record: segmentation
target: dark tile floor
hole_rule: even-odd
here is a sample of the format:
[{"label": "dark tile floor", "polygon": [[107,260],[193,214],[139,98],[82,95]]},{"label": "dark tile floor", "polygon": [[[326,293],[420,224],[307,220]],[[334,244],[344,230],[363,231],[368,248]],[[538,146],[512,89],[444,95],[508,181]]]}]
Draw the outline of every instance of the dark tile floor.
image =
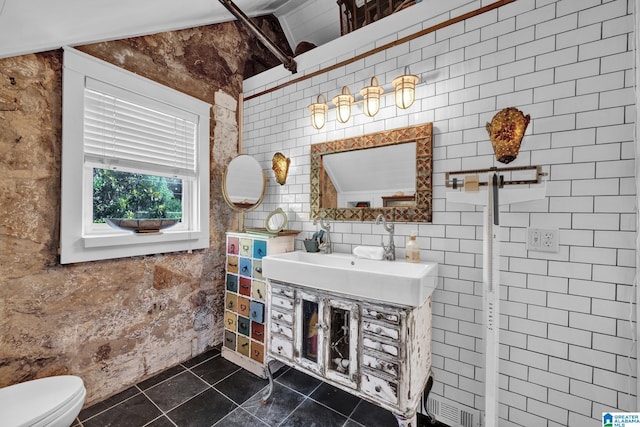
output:
[{"label": "dark tile floor", "polygon": [[220,351],[216,348],[161,373],[101,402],[82,410],[74,427],[137,427],[141,426],[158,427],[207,427],[214,426],[263,427],[268,426],[297,427],[359,427],[397,427],[397,421],[390,412],[376,406],[286,366],[274,374],[274,392],[266,404],[261,403],[261,392],[269,383],[221,357]]}]

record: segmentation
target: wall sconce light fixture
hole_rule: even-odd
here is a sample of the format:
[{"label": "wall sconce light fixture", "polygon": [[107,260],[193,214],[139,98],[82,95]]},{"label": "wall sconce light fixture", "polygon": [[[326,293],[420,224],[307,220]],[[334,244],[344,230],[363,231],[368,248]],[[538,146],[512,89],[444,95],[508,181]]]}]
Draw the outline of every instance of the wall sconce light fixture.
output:
[{"label": "wall sconce light fixture", "polygon": [[354,101],[354,97],[352,96],[350,91],[347,86],[343,86],[341,94],[338,95],[333,98],[332,101],[336,107],[336,119],[341,123],[346,123],[349,119],[351,115],[351,107]]},{"label": "wall sconce light fixture", "polygon": [[[379,84],[377,77],[371,77],[370,85],[365,87],[358,92],[363,99],[357,101],[351,93],[347,86],[343,86],[341,93],[332,98],[332,102],[335,106],[336,114],[336,120],[340,123],[346,123],[350,119],[352,111],[352,105],[355,103],[363,103],[363,112],[366,116],[371,117],[375,116],[379,112],[381,105],[381,98],[384,93],[384,89]],[[415,89],[420,80],[418,76],[411,74],[408,65],[404,69],[404,74],[396,78],[392,82],[395,91],[387,93],[390,95],[395,93],[395,101],[397,108],[404,109],[410,108],[416,98],[416,94]],[[327,118],[328,105],[326,99],[323,95],[319,95],[316,102],[311,104],[308,108],[311,112],[311,124],[317,130],[322,129],[326,122]]]},{"label": "wall sconce light fixture", "polygon": [[415,100],[415,87],[419,80],[418,76],[410,74],[409,68],[407,65],[404,70],[404,74],[393,80],[392,83],[395,89],[395,100],[397,108],[405,109],[409,108]]},{"label": "wall sconce light fixture", "polygon": [[311,123],[314,128],[319,130],[325,125],[326,121],[326,115],[328,108],[325,97],[321,93],[317,98],[317,102],[311,104],[308,108],[311,112]]},{"label": "wall sconce light fixture", "polygon": [[370,86],[367,86],[360,90],[360,93],[363,98],[363,110],[364,114],[370,117],[374,116],[378,113],[380,106],[380,101],[381,95],[385,90],[381,87],[380,87],[377,79],[375,76],[371,78]]},{"label": "wall sconce light fixture", "polygon": [[530,115],[526,115],[515,107],[508,107],[497,113],[492,119],[491,123],[486,123],[486,130],[488,131],[495,155],[496,159],[500,162],[507,164],[516,159],[519,151],[524,134],[530,121]]},{"label": "wall sconce light fixture", "polygon": [[285,185],[287,177],[290,163],[290,158],[288,158],[281,153],[276,151],[272,159],[272,167],[276,180],[280,185]]}]

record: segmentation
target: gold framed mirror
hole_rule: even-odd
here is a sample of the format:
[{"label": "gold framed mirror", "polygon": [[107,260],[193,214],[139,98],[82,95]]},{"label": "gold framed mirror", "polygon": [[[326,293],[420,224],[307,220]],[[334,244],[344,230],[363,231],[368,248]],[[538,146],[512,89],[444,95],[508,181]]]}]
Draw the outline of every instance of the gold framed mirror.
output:
[{"label": "gold framed mirror", "polygon": [[[311,145],[311,188],[310,197],[312,218],[323,217],[336,220],[351,221],[374,221],[381,212],[387,219],[396,222],[432,222],[432,123],[418,125]],[[355,172],[355,165],[368,165],[370,175],[361,181],[377,182],[390,181],[401,170],[410,168],[415,185],[409,189],[406,183],[395,183],[397,190],[376,188],[353,193],[357,197],[346,204],[338,203],[341,185],[333,182],[331,176],[337,174],[327,171],[324,165],[329,156],[337,153],[358,152],[370,156],[376,148],[384,148],[377,156],[379,160],[369,160],[375,157],[362,157],[363,160],[350,158],[342,163],[350,165],[354,170],[351,179],[362,176],[365,172],[363,168]],[[396,154],[389,154],[393,147],[402,148],[403,154],[398,154],[397,158],[404,158],[401,164],[396,164]],[[395,198],[402,199],[402,203],[383,204],[382,200],[389,200]],[[365,201],[365,194],[374,194]],[[373,176],[382,177],[382,180],[372,179]],[[415,164],[415,169],[406,166]]]},{"label": "gold framed mirror", "polygon": [[230,207],[241,213],[239,228],[241,232],[245,231],[244,224],[244,220],[246,212],[254,209],[262,203],[266,188],[266,178],[259,162],[254,158],[248,155],[242,154],[234,158],[227,166],[224,171],[222,181],[222,192],[225,200]]}]

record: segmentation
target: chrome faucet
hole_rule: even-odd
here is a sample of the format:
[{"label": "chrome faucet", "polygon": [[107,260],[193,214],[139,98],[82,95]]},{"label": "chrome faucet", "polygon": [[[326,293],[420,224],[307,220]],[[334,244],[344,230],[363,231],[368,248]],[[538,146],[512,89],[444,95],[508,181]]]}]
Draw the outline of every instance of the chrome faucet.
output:
[{"label": "chrome faucet", "polygon": [[313,223],[315,226],[320,221],[320,226],[324,233],[324,240],[319,244],[319,248],[323,253],[328,254],[332,253],[331,241],[330,236],[330,223],[328,219],[324,218],[316,217]]},{"label": "chrome faucet", "polygon": [[394,234],[394,223],[387,224],[385,216],[383,214],[379,214],[376,219],[375,225],[377,225],[381,223],[386,231],[389,233],[389,244],[387,245],[384,244],[384,240],[382,237],[381,242],[382,247],[384,250],[384,255],[386,260],[390,260],[392,261],[396,259],[395,251]]}]

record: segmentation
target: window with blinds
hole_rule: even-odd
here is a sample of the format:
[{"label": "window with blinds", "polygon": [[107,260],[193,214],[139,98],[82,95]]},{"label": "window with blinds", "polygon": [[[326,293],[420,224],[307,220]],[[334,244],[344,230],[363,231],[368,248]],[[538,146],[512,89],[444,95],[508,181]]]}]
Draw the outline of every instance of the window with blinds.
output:
[{"label": "window with blinds", "polygon": [[87,79],[84,97],[84,154],[85,162],[109,168],[122,168],[147,171],[168,176],[195,177],[196,172],[196,130],[197,116],[158,102],[95,80]]},{"label": "window with blinds", "polygon": [[[209,117],[211,105],[69,47],[65,47],[63,61],[63,120],[61,234],[61,263],[67,263],[205,248],[209,246]],[[116,218],[151,219],[167,218],[180,220],[177,225],[157,233],[132,233],[110,227],[105,220]]]}]

